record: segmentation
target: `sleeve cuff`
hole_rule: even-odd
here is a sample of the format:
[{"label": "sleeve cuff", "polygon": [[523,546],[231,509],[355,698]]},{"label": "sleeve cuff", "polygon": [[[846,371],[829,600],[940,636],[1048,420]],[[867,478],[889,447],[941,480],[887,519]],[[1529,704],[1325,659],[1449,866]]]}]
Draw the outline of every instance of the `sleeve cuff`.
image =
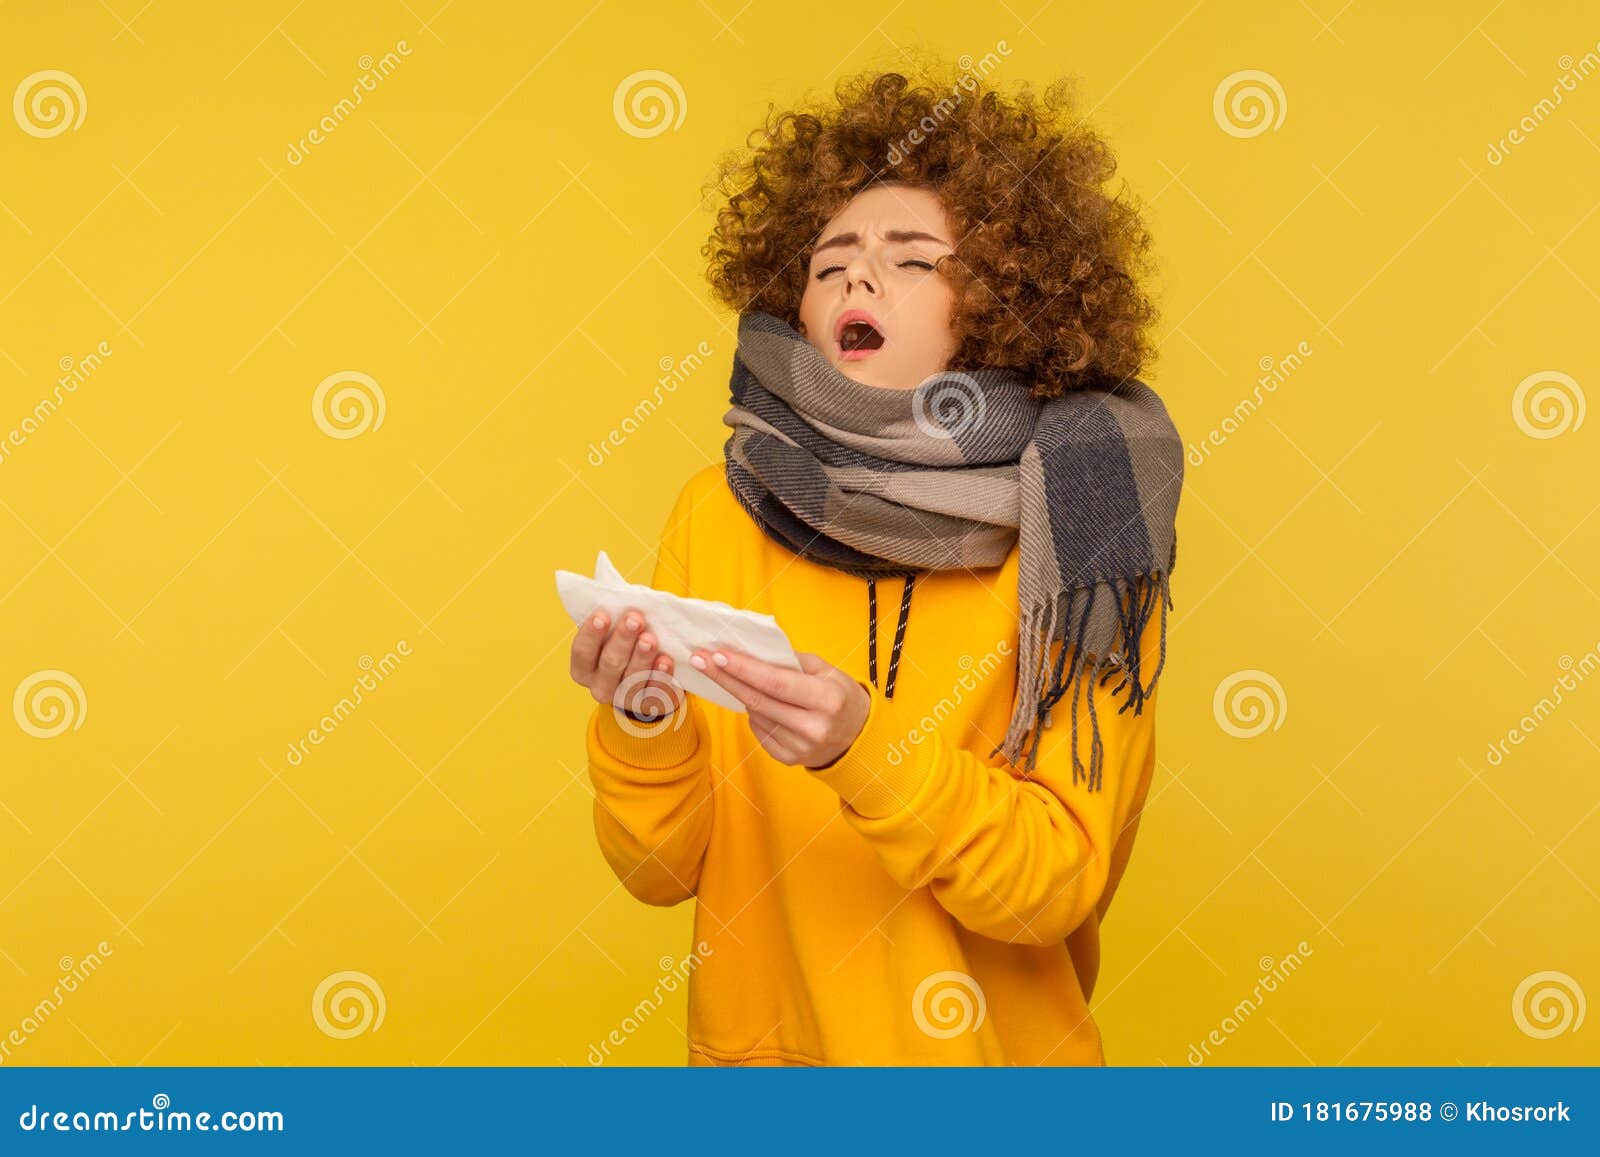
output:
[{"label": "sleeve cuff", "polygon": [[808,771],[833,789],[850,808],[868,819],[885,817],[908,807],[929,779],[931,764],[920,757],[919,747],[932,739],[907,727],[892,700],[884,699],[879,691],[862,684],[870,699],[868,716],[854,743],[831,764]]},{"label": "sleeve cuff", "polygon": [[703,710],[691,696],[686,696],[684,705],[672,716],[652,725],[619,717],[619,713],[609,704],[596,704],[591,719],[591,731],[600,748],[615,760],[631,767],[652,771],[677,771],[697,753],[706,727]]}]

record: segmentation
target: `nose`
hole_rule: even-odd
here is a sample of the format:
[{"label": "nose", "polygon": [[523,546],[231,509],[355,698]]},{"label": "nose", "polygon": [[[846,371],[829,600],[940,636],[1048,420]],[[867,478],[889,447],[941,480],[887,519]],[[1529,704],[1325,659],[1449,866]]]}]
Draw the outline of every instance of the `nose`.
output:
[{"label": "nose", "polygon": [[863,250],[847,263],[844,269],[845,292],[847,296],[854,290],[870,294],[876,294],[877,275],[868,251]]}]

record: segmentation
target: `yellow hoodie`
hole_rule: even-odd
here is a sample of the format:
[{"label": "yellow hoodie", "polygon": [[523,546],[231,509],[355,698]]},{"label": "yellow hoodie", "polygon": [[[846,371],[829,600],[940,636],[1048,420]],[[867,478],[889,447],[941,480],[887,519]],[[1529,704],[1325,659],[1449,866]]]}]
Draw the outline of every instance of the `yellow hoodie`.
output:
[{"label": "yellow hoodie", "polygon": [[[872,698],[867,723],[849,750],[822,771],[781,764],[760,748],[743,715],[690,695],[674,718],[646,736],[622,728],[609,705],[595,705],[586,734],[597,837],[604,857],[629,891],[645,903],[671,906],[694,896],[695,961],[688,988],[688,1062],[692,1065],[1104,1065],[1100,1034],[1087,1005],[1099,967],[1099,928],[1129,855],[1154,766],[1154,692],[1137,715],[1111,696],[1118,678],[1078,681],[1079,753],[1090,758],[1086,694],[1094,694],[1104,749],[1103,785],[1073,784],[1068,702],[1056,704],[1030,780],[996,753],[1011,711],[1017,644],[1017,549],[996,569],[923,572],[912,585],[913,614],[903,616],[901,580],[880,581],[879,605],[905,634],[890,698],[882,646],[876,687],[869,681],[866,581],[804,559],[765,535],[739,504],[719,463],[692,476],[667,519],[651,585],[774,615],[794,644],[857,676]],[[1142,640],[1143,670],[1155,670],[1161,617],[1154,614]]]}]

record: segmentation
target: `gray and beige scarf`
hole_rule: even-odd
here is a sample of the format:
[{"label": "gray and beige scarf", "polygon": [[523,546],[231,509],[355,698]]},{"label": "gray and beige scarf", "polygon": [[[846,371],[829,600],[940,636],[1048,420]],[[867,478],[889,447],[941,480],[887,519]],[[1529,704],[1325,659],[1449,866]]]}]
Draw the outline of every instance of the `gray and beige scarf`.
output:
[{"label": "gray and beige scarf", "polygon": [[[1139,713],[1164,664],[1170,576],[1176,559],[1175,519],[1185,465],[1181,440],[1155,391],[1131,377],[1106,390],[1082,389],[1051,400],[1034,398],[1026,377],[1009,370],[946,371],[907,391],[864,385],[840,372],[790,324],[768,313],[747,310],[740,318],[724,457],[729,486],[765,534],[810,560],[865,579],[1002,565],[1019,539],[1017,693],[1006,736],[995,748],[1016,766],[1027,744],[1025,770],[1034,770],[1040,729],[1051,707],[1085,678],[1103,680],[1120,668],[1129,707]],[[1143,682],[1139,641],[1149,616],[1161,610],[1161,647],[1156,669]],[[1093,737],[1087,775],[1090,791],[1101,785],[1102,747],[1092,693],[1088,698]],[[1071,712],[1074,783],[1085,770],[1077,751],[1077,712]],[[1051,644],[1064,642],[1047,677]]]}]

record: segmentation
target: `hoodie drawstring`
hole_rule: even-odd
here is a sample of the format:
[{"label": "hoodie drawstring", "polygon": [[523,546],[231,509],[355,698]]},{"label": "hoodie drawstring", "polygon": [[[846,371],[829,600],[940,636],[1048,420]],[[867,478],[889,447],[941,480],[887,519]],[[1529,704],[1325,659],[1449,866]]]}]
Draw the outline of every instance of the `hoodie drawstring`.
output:
[{"label": "hoodie drawstring", "polygon": [[[907,574],[905,577],[900,611],[892,649],[885,688],[885,697],[892,700],[916,574]],[[878,687],[877,666],[877,604],[875,579],[868,578],[869,625],[869,676],[874,687]]]}]

